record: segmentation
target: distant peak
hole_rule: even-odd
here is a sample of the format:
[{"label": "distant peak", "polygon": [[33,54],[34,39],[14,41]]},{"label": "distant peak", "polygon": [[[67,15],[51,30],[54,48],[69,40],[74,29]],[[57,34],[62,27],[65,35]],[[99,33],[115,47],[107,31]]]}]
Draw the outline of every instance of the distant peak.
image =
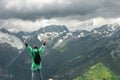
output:
[{"label": "distant peak", "polygon": [[41,32],[58,32],[69,31],[67,27],[64,25],[51,25],[47,26],[44,28],[39,29],[43,31]]},{"label": "distant peak", "polygon": [[0,31],[4,33],[10,33],[7,29],[3,28],[1,28]]}]

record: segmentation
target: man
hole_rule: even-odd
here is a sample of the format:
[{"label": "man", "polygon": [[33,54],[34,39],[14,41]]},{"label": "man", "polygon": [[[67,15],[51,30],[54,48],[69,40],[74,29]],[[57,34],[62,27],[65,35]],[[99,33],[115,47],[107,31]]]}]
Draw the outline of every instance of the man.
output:
[{"label": "man", "polygon": [[[25,45],[27,48],[31,57],[32,61],[31,67],[32,73],[32,80],[43,80],[43,76],[41,72],[42,66],[40,55],[43,54],[43,53],[45,49],[46,42],[45,41],[39,49],[35,44],[33,47],[33,48],[28,44],[26,43],[28,42],[24,41]],[[37,57],[36,58],[36,56],[37,56]]]}]

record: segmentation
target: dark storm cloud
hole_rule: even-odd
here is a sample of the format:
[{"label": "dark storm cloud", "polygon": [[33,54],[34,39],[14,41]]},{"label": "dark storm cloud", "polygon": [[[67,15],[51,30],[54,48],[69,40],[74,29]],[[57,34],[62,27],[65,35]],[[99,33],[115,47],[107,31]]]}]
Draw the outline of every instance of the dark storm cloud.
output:
[{"label": "dark storm cloud", "polygon": [[115,17],[119,17],[120,15],[120,9],[119,11],[120,5],[120,0],[103,0],[102,4],[101,2],[101,7],[97,9],[98,10],[94,13],[92,14],[100,17],[108,18],[113,17],[114,18]]},{"label": "dark storm cloud", "polygon": [[[119,17],[120,15],[120,9],[119,11],[120,5],[120,0],[61,0],[61,2],[58,2],[57,0],[53,0],[49,4],[49,0],[45,1],[48,2],[47,4],[42,3],[40,4],[36,3],[32,2],[35,1],[33,0],[26,0],[22,1],[16,0],[1,0],[0,7],[0,19],[5,19],[16,18],[26,20],[35,20],[41,18],[51,19],[52,18],[62,18],[66,17],[71,18],[77,18],[82,20],[87,19],[93,18],[96,17],[103,17],[107,18],[112,17]],[[31,1],[33,1],[30,3],[29,5],[29,2]],[[35,0],[36,2],[38,0]],[[78,17],[75,17],[76,16]]]}]

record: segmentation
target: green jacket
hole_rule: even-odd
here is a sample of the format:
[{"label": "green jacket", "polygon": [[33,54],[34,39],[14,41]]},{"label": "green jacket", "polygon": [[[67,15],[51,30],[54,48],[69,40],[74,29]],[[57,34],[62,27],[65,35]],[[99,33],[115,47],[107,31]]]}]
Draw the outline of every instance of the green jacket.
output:
[{"label": "green jacket", "polygon": [[[37,49],[32,49],[32,47],[28,45],[27,48],[31,57],[32,61],[31,66],[31,70],[38,70],[42,68],[42,64],[41,61],[39,65],[36,65],[34,61],[35,53],[36,52],[38,51]],[[43,54],[44,50],[45,50],[45,46],[43,44],[39,49],[39,52],[40,55]]]}]

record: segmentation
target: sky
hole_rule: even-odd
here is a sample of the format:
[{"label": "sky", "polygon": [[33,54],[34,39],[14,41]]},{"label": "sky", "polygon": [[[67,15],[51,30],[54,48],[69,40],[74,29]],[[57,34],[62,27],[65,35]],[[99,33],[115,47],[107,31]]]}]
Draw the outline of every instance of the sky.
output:
[{"label": "sky", "polygon": [[79,29],[90,30],[96,27],[98,27],[104,24],[120,24],[120,4],[120,0],[0,0],[0,28],[5,28],[12,32],[17,32],[21,31],[30,32],[37,30],[42,27],[44,27],[50,25],[66,25],[69,29],[70,30],[75,30]]}]

